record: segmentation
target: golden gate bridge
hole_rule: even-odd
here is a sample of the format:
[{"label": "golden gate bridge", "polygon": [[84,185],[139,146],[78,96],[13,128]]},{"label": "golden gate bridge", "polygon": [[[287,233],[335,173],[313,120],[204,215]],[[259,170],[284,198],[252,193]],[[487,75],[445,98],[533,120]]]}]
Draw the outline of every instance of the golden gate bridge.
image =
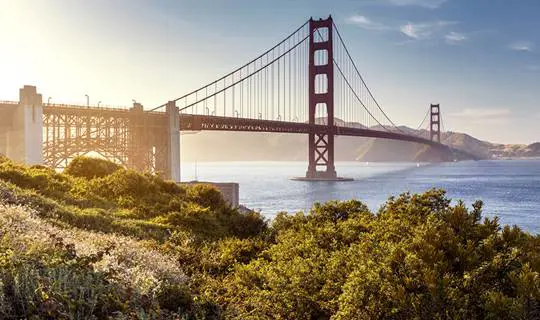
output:
[{"label": "golden gate bridge", "polygon": [[62,168],[75,156],[93,151],[130,168],[153,172],[160,172],[168,178],[180,181],[180,131],[226,131],[295,133],[308,135],[308,168],[304,180],[340,180],[335,170],[334,153],[335,136],[353,136],[391,139],[425,144],[438,152],[460,156],[473,156],[441,143],[442,118],[439,105],[431,105],[419,128],[426,122],[430,128],[421,132],[402,129],[393,122],[372,94],[353,59],[331,16],[326,19],[310,19],[280,42],[259,56],[224,76],[189,93],[150,110],[146,110],[137,102],[129,110],[65,105],[44,104],[35,87],[27,86],[21,90],[19,102],[0,102],[0,111],[3,119],[11,119],[11,126],[0,122],[0,135],[4,142],[4,153],[14,159],[28,163],[41,163],[54,168]]}]

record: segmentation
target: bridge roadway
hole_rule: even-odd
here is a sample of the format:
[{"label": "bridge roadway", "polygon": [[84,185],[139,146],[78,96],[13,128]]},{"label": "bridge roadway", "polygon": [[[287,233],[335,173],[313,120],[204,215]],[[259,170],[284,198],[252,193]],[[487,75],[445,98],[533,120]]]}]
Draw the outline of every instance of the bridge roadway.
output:
[{"label": "bridge roadway", "polygon": [[[323,133],[328,131],[327,125],[300,123],[273,120],[253,119],[204,115],[181,114],[180,119],[180,131],[228,131],[251,132],[288,133],[292,133],[307,134],[311,132],[318,133]],[[419,143],[436,147],[455,149],[445,145],[425,138],[394,132],[376,130],[361,128],[334,126],[334,134],[344,136],[352,136],[378,138],[412,142]],[[129,118],[130,114],[129,109],[117,108],[56,104],[48,104],[44,103],[43,114],[74,115],[81,117],[96,115],[97,112],[102,116],[111,116],[119,118]],[[160,122],[165,120],[164,112],[156,111],[144,111],[145,118],[155,127]],[[9,107],[15,107],[17,102],[0,101],[0,103],[5,110]]]},{"label": "bridge roadway", "polygon": [[[273,120],[253,119],[204,115],[182,114],[180,116],[180,131],[225,131],[248,132],[289,133],[305,134],[312,133],[325,133],[328,129],[328,125],[290,122]],[[448,150],[455,154],[459,154],[468,158],[476,159],[476,156],[464,151],[424,138],[401,133],[360,128],[333,126],[334,135],[364,137],[388,139],[418,143]],[[132,114],[128,108],[113,108],[89,106],[49,104],[43,103],[43,115],[74,116],[81,118],[93,117],[97,115],[130,121]],[[144,111],[145,124],[150,128],[165,126],[167,122],[166,114],[160,111]],[[12,111],[17,106],[17,102],[5,101],[0,101],[3,113]],[[10,119],[10,117],[0,117],[0,125],[2,125],[2,119]]]},{"label": "bridge roadway", "polygon": [[[199,115],[181,114],[180,121],[180,130],[185,131],[232,131],[255,132],[288,133],[298,133],[302,134],[315,133],[324,133],[329,131],[327,125],[301,123],[255,119]],[[380,138],[419,143],[437,147],[449,149],[447,145],[416,136],[407,135],[400,133],[359,128],[335,126],[333,128],[335,135]]]},{"label": "bridge roadway", "polygon": [[[300,123],[280,121],[257,119],[250,119],[231,117],[226,117],[203,115],[181,114],[180,119],[180,131],[225,131],[248,132],[292,133],[307,134],[312,132],[315,133],[323,133],[328,131],[328,125]],[[456,160],[465,159],[482,160],[477,155],[434,141],[424,138],[395,132],[383,131],[361,128],[334,126],[334,135],[363,137],[387,139],[418,143],[434,147],[440,150],[446,150],[450,152]]]},{"label": "bridge roadway", "polygon": [[[307,134],[311,132],[318,133],[325,133],[328,129],[328,125],[316,124],[312,125],[305,123],[290,122],[274,120],[253,119],[204,115],[181,114],[180,119],[180,131],[227,131],[250,132],[291,133]],[[438,147],[449,148],[448,146],[425,138],[394,132],[376,130],[361,128],[334,126],[334,134],[344,136],[352,136],[378,138],[412,142]],[[44,104],[43,110],[44,114],[55,114],[85,116],[91,116],[96,114],[112,116],[123,118],[129,118],[130,114],[129,109],[118,108],[75,106],[77,105],[49,104]],[[155,125],[161,120],[165,120],[165,116],[164,112],[156,111],[145,111],[144,114]]]}]

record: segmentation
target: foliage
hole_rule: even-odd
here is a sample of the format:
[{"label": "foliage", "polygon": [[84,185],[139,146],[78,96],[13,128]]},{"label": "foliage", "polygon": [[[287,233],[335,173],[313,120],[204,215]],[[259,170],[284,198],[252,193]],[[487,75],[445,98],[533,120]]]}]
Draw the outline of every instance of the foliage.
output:
[{"label": "foliage", "polygon": [[225,291],[219,302],[226,308],[226,317],[241,319],[491,319],[532,319],[540,316],[540,239],[524,233],[516,227],[499,227],[496,219],[481,220],[481,202],[474,203],[472,211],[468,211],[461,202],[452,207],[442,191],[434,190],[421,195],[404,194],[397,198],[391,198],[376,215],[369,212],[364,205],[356,201],[334,202],[315,206],[309,215],[277,216],[275,223],[275,244],[249,263],[236,266],[235,271],[226,277]]},{"label": "foliage", "polygon": [[[164,241],[173,232],[182,228],[192,229],[201,242],[209,238],[216,239],[232,236],[246,237],[254,236],[267,227],[261,215],[253,213],[241,213],[227,205],[219,191],[209,185],[197,185],[185,187],[149,174],[143,174],[117,167],[114,163],[104,164],[105,160],[86,158],[77,158],[76,164],[71,164],[64,174],[44,167],[27,167],[15,164],[4,158],[0,163],[0,192],[5,193],[4,202],[8,204],[22,204],[35,209],[44,218],[53,219],[77,227],[106,232],[112,232],[142,238],[148,238]],[[112,173],[102,177],[103,168],[109,168]],[[75,176],[70,175],[75,171]]]},{"label": "foliage", "polygon": [[64,172],[69,175],[76,177],[80,177],[88,179],[101,178],[109,175],[122,168],[121,166],[109,161],[102,159],[97,158],[89,157],[78,156],[71,160],[67,167],[65,168]]},{"label": "foliage", "polygon": [[255,211],[240,212],[227,204],[217,190],[208,185],[182,186],[149,174],[142,174],[99,160],[80,158],[62,174],[41,166],[25,167],[0,158],[0,318],[113,319],[540,319],[540,236],[527,234],[516,227],[499,226],[497,218],[483,220],[481,201],[468,210],[461,201],[453,205],[442,190],[432,190],[419,195],[404,194],[389,200],[374,214],[361,202],[354,200],[316,204],[309,213],[278,214],[270,225]]},{"label": "foliage", "polygon": [[[206,318],[218,315],[219,310],[213,301],[198,295],[197,288],[193,289],[176,261],[180,258],[176,251],[165,249],[173,242],[172,235],[182,233],[193,234],[193,244],[216,243],[219,239],[256,236],[267,225],[259,214],[241,213],[227,205],[218,191],[208,186],[185,187],[149,174],[141,174],[98,160],[81,158],[62,174],[41,166],[27,167],[13,163],[3,157],[0,161],[0,201],[5,205],[25,206],[25,209],[0,208],[0,227],[4,221],[8,226],[0,234],[6,240],[2,251],[15,252],[0,271],[0,287],[5,284],[6,295],[0,297],[0,318],[21,318],[33,316],[40,318],[70,318],[81,319],[110,316],[122,318]],[[46,301],[36,294],[41,291],[43,296],[54,297]],[[247,228],[234,225],[245,220]],[[55,235],[56,242],[51,242],[50,234]],[[96,301],[98,296],[109,300]],[[214,228],[207,228],[210,220]]]}]

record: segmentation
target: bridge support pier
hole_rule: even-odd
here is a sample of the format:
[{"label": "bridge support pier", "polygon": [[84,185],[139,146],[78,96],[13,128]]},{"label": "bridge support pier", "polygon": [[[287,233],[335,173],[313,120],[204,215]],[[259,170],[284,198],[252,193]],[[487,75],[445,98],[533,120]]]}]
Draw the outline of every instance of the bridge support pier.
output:
[{"label": "bridge support pier", "polygon": [[179,111],[174,102],[169,102],[166,107],[166,113],[165,122],[158,126],[150,121],[141,104],[137,103],[130,110],[128,160],[128,166],[138,171],[145,171],[159,174],[166,178],[180,183],[180,126]]},{"label": "bridge support pier", "polygon": [[176,105],[174,101],[168,101],[166,108],[166,112],[168,120],[168,130],[167,134],[168,136],[167,143],[168,141],[167,150],[167,178],[168,178],[176,182],[181,182],[180,165],[180,118],[179,109]]},{"label": "bridge support pier", "polygon": [[1,135],[5,141],[5,146],[6,156],[14,161],[30,165],[43,164],[43,154],[42,150],[43,138],[43,116],[42,95],[38,94],[35,86],[24,86],[20,91],[19,104],[11,114],[11,127],[4,127],[4,131]]},{"label": "bridge support pier", "polygon": [[149,131],[145,122],[145,116],[143,106],[139,103],[134,103],[132,108],[129,111],[129,126],[128,130],[129,134],[127,153],[128,160],[127,165],[128,167],[137,171],[153,171],[155,159],[154,158],[154,152],[151,139],[151,133]]}]

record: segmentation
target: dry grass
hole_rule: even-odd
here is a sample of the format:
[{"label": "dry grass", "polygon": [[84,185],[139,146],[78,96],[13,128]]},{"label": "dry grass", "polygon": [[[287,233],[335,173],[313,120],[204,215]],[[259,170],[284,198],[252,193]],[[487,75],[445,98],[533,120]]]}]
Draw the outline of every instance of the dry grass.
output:
[{"label": "dry grass", "polygon": [[94,263],[95,271],[111,272],[115,274],[118,281],[125,285],[134,286],[140,289],[142,294],[150,294],[157,289],[162,282],[184,283],[187,279],[173,257],[164,255],[152,249],[150,243],[141,242],[125,236],[93,232],[72,228],[68,230],[54,226],[38,217],[31,210],[21,207],[0,206],[0,233],[4,236],[8,235],[14,250],[22,252],[29,250],[35,250],[51,248],[55,246],[56,239],[62,239],[65,245],[73,245],[78,256],[87,257],[104,251],[108,251],[101,260]]}]

